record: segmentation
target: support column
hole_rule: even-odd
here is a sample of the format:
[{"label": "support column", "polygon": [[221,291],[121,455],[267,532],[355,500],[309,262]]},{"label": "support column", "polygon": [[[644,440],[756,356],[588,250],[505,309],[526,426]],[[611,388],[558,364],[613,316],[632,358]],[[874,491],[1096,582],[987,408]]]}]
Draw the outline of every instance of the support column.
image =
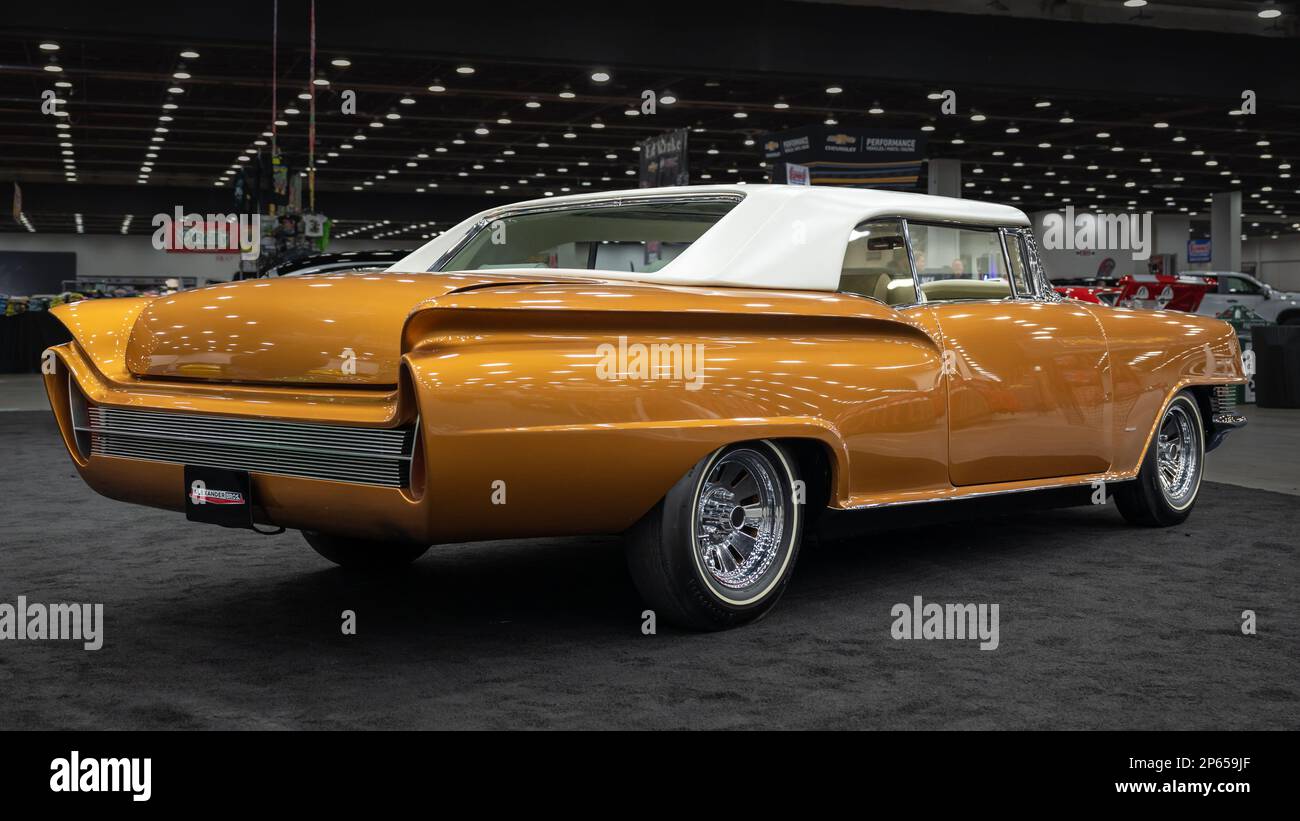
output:
[{"label": "support column", "polygon": [[1171,254],[1175,256],[1174,266],[1170,273],[1177,273],[1190,268],[1187,257],[1187,243],[1190,237],[1190,217],[1183,215],[1157,214],[1153,219],[1152,255]]},{"label": "support column", "polygon": [[[956,159],[928,159],[927,193],[933,195],[960,198],[962,189],[961,172],[961,161]],[[936,230],[930,232],[924,269],[929,270],[947,270],[948,266],[960,255],[959,236],[957,232],[952,230]]]},{"label": "support column", "polygon": [[956,159],[928,159],[927,194],[959,198],[962,196],[961,161]]},{"label": "support column", "polygon": [[1241,191],[1214,193],[1212,200],[1211,227],[1211,269],[1217,271],[1231,272],[1241,270]]}]

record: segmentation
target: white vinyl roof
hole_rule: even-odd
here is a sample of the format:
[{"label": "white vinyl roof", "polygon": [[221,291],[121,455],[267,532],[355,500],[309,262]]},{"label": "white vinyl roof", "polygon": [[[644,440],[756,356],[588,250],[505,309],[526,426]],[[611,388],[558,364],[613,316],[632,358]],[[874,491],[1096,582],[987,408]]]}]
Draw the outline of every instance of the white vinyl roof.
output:
[{"label": "white vinyl roof", "polygon": [[598,192],[522,202],[483,211],[453,227],[390,267],[391,272],[427,272],[477,226],[522,209],[552,209],[598,202],[729,195],[742,197],[739,204],[677,257],[656,272],[550,269],[547,276],[584,276],[668,284],[835,291],[838,286],[845,253],[853,229],[864,220],[885,217],[902,217],[919,221],[957,222],[982,226],[1023,227],[1031,225],[1023,211],[1009,206],[955,198],[877,190],[781,185],[720,185],[636,189],[610,192]]}]

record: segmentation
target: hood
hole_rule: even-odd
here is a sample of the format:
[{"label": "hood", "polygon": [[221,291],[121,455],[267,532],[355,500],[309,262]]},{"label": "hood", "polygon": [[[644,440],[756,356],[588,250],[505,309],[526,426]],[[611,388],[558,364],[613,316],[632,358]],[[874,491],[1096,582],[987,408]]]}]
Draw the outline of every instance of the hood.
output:
[{"label": "hood", "polygon": [[494,285],[538,282],[538,275],[478,274],[344,272],[307,276],[231,282],[157,298],[144,307],[132,329],[126,350],[126,365],[136,377],[208,380],[227,382],[393,386],[398,384],[403,323],[418,304],[456,291]]}]

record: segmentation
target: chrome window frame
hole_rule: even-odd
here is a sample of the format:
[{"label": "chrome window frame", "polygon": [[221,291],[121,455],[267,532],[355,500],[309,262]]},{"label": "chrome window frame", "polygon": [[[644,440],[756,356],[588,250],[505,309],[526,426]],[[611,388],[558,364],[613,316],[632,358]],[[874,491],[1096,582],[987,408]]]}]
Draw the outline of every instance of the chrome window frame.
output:
[{"label": "chrome window frame", "polygon": [[1009,233],[1014,234],[1020,238],[1027,256],[1026,260],[1032,274],[1032,282],[1037,291],[1038,300],[1048,302],[1065,302],[1066,298],[1055,290],[1048,278],[1040,256],[1036,238],[1031,227],[1023,226],[1013,229],[1009,229]]},{"label": "chrome window frame", "polygon": [[[923,293],[920,288],[918,273],[916,267],[909,224],[909,220],[904,217],[900,217],[910,269],[912,273],[912,278],[916,300],[912,305],[917,305],[922,304],[926,301]],[[909,306],[899,306],[902,307],[911,307]]]},{"label": "chrome window frame", "polygon": [[[1017,299],[1031,300],[1040,299],[1039,290],[1036,286],[1036,280],[1028,260],[1028,252],[1018,233],[1014,229],[1000,228],[999,232],[1003,247],[1003,252],[1007,267],[1008,277],[1013,293]],[[1022,253],[1022,268],[1027,285],[1031,291],[1022,294],[1013,274],[1010,251],[1011,243],[1016,243],[1017,247]]]},{"label": "chrome window frame", "polygon": [[996,301],[1016,300],[1020,298],[1013,279],[1010,275],[1010,267],[1005,237],[1006,228],[994,225],[979,225],[953,220],[927,220],[923,219],[911,220],[901,218],[904,224],[904,233],[907,244],[909,261],[912,267],[914,287],[917,295],[917,304],[928,304],[932,302],[945,303],[958,300],[928,300],[922,291],[915,265],[911,236],[908,227],[909,221],[920,225],[997,234],[1003,258],[1003,268],[1007,270],[1010,295]]},{"label": "chrome window frame", "polygon": [[[910,229],[911,224],[997,233],[1011,295],[1001,299],[1053,301],[1063,301],[1046,280],[1038,255],[1031,228],[977,225],[953,220],[938,220],[910,219],[901,215],[880,215],[863,220],[856,224],[853,230],[864,223],[897,220],[901,225],[914,287],[915,302],[889,306],[899,310],[913,307],[930,302],[921,290]],[[1022,242],[1021,248],[1024,253],[1023,261],[1030,292],[1022,294],[1011,272],[1010,252],[1007,241],[1010,236]],[[842,290],[837,287],[836,292],[863,296]]]},{"label": "chrome window frame", "polygon": [[426,270],[430,272],[444,271],[443,266],[458,255],[468,243],[495,221],[539,213],[619,207],[640,204],[652,204],[656,205],[691,202],[731,202],[737,206],[746,196],[738,193],[710,193],[696,195],[680,194],[653,196],[627,196],[579,202],[548,204],[539,204],[506,210],[480,220],[471,227],[458,242],[442,255]]}]

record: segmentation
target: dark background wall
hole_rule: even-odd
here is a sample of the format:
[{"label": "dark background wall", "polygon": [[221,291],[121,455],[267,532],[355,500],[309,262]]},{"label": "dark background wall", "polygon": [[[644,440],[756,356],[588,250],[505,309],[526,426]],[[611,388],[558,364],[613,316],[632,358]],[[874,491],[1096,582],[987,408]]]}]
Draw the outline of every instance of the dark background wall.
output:
[{"label": "dark background wall", "polygon": [[66,252],[0,251],[0,294],[12,294],[21,295],[58,293],[62,290],[61,282],[66,279],[74,279],[76,275],[76,253]]}]

